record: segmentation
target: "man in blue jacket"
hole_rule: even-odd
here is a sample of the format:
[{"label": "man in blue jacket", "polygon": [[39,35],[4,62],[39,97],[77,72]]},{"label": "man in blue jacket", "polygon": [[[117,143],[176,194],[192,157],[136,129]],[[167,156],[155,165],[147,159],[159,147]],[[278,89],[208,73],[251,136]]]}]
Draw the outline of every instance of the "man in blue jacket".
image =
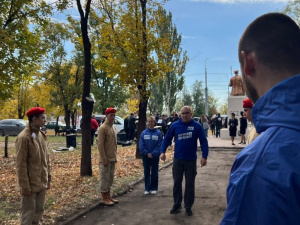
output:
[{"label": "man in blue jacket", "polygon": [[187,106],[183,106],[181,110],[181,119],[172,124],[165,137],[162,144],[161,149],[161,159],[163,160],[167,159],[165,153],[168,146],[171,145],[173,137],[175,137],[175,145],[173,165],[173,178],[174,182],[173,191],[174,204],[172,209],[170,211],[171,214],[177,213],[181,209],[182,195],[182,188],[183,174],[185,174],[185,183],[184,202],[184,206],[186,210],[186,215],[191,216],[193,215],[191,208],[193,206],[195,195],[195,179],[197,172],[197,141],[199,138],[201,146],[202,156],[200,163],[202,167],[207,164],[208,148],[208,144],[205,132],[203,128],[200,123],[196,122],[192,119],[192,115],[191,108]]},{"label": "man in blue jacket", "polygon": [[232,168],[227,193],[228,206],[221,224],[222,225],[300,225],[300,219],[300,131],[300,119],[294,120],[300,117],[300,86],[300,31],[298,25],[286,15],[278,13],[270,13],[261,16],[252,22],[243,33],[239,45],[239,56],[242,72],[243,82],[247,95],[254,104],[252,111],[252,118],[257,131],[260,135],[244,149],[239,153]]}]

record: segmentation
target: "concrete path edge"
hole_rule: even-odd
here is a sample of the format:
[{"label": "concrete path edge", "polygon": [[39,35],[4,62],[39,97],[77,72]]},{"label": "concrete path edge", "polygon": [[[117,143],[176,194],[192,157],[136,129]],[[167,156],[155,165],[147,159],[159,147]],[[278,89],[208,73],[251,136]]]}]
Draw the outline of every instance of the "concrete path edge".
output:
[{"label": "concrete path edge", "polygon": [[[62,221],[58,221],[57,224],[60,225],[65,225],[78,218],[82,216],[91,211],[102,204],[101,203],[100,201],[96,203],[77,213],[69,218],[66,219]],[[128,188],[125,188],[121,191],[114,195],[113,197],[122,195],[126,193],[131,190],[132,187],[141,182],[144,180],[144,175],[137,180],[128,184],[127,187]],[[168,167],[173,164],[173,161],[170,162],[164,165],[159,169],[160,171]]]}]

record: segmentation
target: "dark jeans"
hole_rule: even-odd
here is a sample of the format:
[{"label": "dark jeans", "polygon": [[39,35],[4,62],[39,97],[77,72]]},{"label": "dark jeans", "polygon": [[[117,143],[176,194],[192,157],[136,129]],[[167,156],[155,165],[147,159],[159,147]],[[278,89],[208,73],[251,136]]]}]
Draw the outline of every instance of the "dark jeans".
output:
[{"label": "dark jeans", "polygon": [[155,158],[147,158],[149,157],[142,155],[144,169],[145,185],[145,191],[151,191],[149,190],[155,191],[153,190],[157,191],[158,189],[158,171],[159,157]]},{"label": "dark jeans", "polygon": [[183,175],[185,175],[185,183],[184,202],[184,207],[186,208],[190,208],[192,207],[194,203],[195,193],[195,179],[197,172],[197,161],[195,160],[183,160],[174,158],[172,172],[173,170],[173,178],[174,182],[173,191],[174,205],[176,206],[180,206],[182,201],[182,187]]},{"label": "dark jeans", "polygon": [[91,145],[93,145],[95,134],[96,130],[95,129],[91,129]]},{"label": "dark jeans", "polygon": [[216,134],[215,127],[213,128],[211,128],[212,135],[215,135]]},{"label": "dark jeans", "polygon": [[219,136],[220,138],[220,129],[222,129],[217,127],[216,130],[216,137],[218,137]]}]

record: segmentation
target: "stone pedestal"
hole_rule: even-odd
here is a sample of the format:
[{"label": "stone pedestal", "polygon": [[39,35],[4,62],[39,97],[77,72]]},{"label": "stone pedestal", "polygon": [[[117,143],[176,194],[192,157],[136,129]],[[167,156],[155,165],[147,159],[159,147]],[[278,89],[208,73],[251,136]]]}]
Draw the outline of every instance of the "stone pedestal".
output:
[{"label": "stone pedestal", "polygon": [[[230,96],[228,99],[227,122],[228,123],[231,118],[231,113],[235,113],[235,118],[239,121],[240,116],[240,112],[244,110],[243,107],[243,100],[248,97],[246,96]],[[229,128],[223,128],[220,133],[221,137],[221,139],[230,139],[229,132]],[[239,130],[239,128],[240,124],[239,123],[237,130]]]}]

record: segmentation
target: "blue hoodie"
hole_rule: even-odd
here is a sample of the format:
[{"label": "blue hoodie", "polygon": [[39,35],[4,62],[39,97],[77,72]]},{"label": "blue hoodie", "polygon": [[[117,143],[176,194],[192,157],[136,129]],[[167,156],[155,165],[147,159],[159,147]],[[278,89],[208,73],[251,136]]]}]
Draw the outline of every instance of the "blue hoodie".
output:
[{"label": "blue hoodie", "polygon": [[168,146],[171,145],[173,137],[175,137],[175,147],[174,158],[178,159],[191,160],[197,160],[197,140],[199,137],[201,148],[203,158],[207,159],[208,154],[209,150],[208,148],[208,144],[205,132],[201,124],[196,122],[192,119],[188,123],[184,123],[181,118],[179,120],[172,124],[167,133],[163,141],[161,148],[161,153],[165,153]]},{"label": "blue hoodie", "polygon": [[151,153],[154,158],[156,158],[160,156],[160,148],[162,141],[162,136],[161,132],[157,129],[155,128],[152,130],[148,128],[146,128],[141,134],[139,143],[139,147],[141,155],[146,155],[149,153]]},{"label": "blue hoodie", "polygon": [[283,81],[272,88],[256,102],[252,110],[252,116],[257,132],[261,134],[251,143],[239,153],[233,165],[227,190],[227,200],[228,206],[221,224],[222,225],[300,225],[300,97],[300,75],[298,75]]}]

